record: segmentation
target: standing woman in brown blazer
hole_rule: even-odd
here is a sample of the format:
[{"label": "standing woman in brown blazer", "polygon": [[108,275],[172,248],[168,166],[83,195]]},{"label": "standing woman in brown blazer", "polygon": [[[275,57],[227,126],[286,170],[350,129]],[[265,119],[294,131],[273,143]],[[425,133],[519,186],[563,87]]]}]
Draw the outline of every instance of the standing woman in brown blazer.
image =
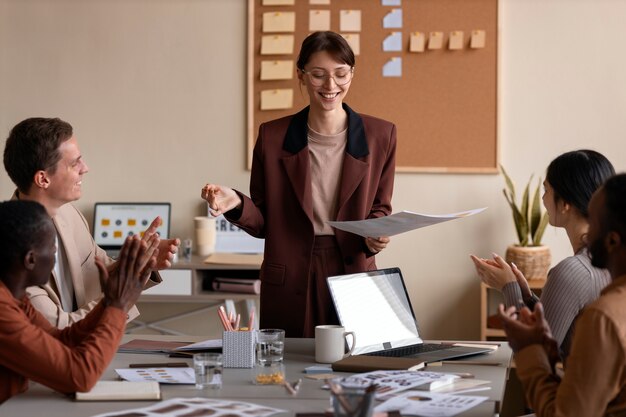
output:
[{"label": "standing woman in brown blazer", "polygon": [[207,184],[202,190],[202,196],[209,204],[212,215],[224,214],[227,219],[253,236],[265,239],[264,261],[261,270],[261,328],[283,328],[289,337],[313,337],[315,325],[339,323],[325,280],[330,276],[377,269],[374,256],[389,244],[389,237],[365,238],[329,227],[328,221],[346,221],[382,217],[390,214],[395,169],[396,129],[392,123],[355,112],[343,102],[354,75],[355,58],[352,50],[343,37],[333,32],[314,32],[303,41],[297,64],[298,79],[309,95],[310,105],[294,115],[261,124],[254,150],[250,184],[250,198],[240,192],[221,185]]}]

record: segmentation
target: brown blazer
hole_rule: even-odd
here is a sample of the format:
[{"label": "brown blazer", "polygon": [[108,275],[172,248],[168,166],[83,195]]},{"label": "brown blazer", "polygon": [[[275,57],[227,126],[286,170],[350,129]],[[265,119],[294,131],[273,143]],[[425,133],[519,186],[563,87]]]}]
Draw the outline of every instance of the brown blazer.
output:
[{"label": "brown blazer", "polygon": [[[297,336],[302,334],[304,322],[307,283],[311,262],[314,239],[311,184],[307,135],[308,106],[297,114],[261,124],[254,150],[250,184],[251,199],[240,193],[243,203],[242,208],[225,213],[226,218],[253,236],[265,239],[264,261],[261,270],[261,328],[284,328],[288,335]],[[392,123],[369,116],[357,114],[344,104],[344,108],[348,114],[348,135],[340,185],[337,220],[342,221],[381,217],[390,214],[395,169],[396,129]],[[376,269],[374,256],[368,250],[362,237],[336,229],[336,236],[344,262],[346,274]]]}]

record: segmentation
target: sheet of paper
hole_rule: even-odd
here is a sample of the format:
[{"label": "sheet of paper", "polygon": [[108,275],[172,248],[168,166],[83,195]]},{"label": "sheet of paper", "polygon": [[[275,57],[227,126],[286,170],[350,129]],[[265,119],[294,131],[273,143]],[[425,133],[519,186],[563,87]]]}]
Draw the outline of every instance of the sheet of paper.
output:
[{"label": "sheet of paper", "polygon": [[118,347],[118,353],[169,353],[178,348],[189,345],[189,342],[175,341],[160,341],[141,339],[134,339],[126,343],[122,344]]},{"label": "sheet of paper", "polygon": [[137,382],[121,381],[108,381],[98,381],[94,387],[88,392],[77,392],[75,397],[77,401],[107,401],[130,400],[157,400],[161,398],[160,387],[158,383],[153,381],[141,381]]},{"label": "sheet of paper", "polygon": [[354,55],[356,56],[360,55],[360,34],[346,34],[342,33],[341,35],[347,42],[353,51]]},{"label": "sheet of paper", "polygon": [[483,48],[485,47],[486,39],[486,34],[484,30],[473,30],[472,33],[470,43],[470,48],[478,49]]},{"label": "sheet of paper", "polygon": [[441,49],[443,46],[443,32],[430,32],[428,45],[428,49],[432,50],[437,49]]},{"label": "sheet of paper", "polygon": [[294,35],[266,35],[262,36],[261,43],[261,55],[287,55],[293,53],[294,45]]},{"label": "sheet of paper", "polygon": [[431,392],[442,393],[457,393],[461,391],[467,391],[471,389],[476,389],[479,387],[484,390],[491,388],[486,386],[492,383],[490,381],[471,378],[460,378],[453,381],[453,383],[431,390]]},{"label": "sheet of paper", "polygon": [[309,0],[309,4],[312,5],[330,5],[331,3],[331,1],[329,0]]},{"label": "sheet of paper", "polygon": [[425,48],[425,34],[422,32],[412,32],[410,36],[410,44],[409,48],[410,52],[424,52]]},{"label": "sheet of paper", "polygon": [[294,69],[294,64],[293,60],[271,60],[267,61],[262,61],[261,65],[260,80],[284,80],[293,79]]},{"label": "sheet of paper", "polygon": [[461,378],[457,375],[439,372],[420,371],[392,370],[376,371],[358,374],[345,378],[351,384],[361,384],[366,387],[372,384],[377,384],[376,395],[376,399],[385,399],[393,396],[400,392],[412,389],[429,390],[432,383],[441,386],[449,385]]},{"label": "sheet of paper", "polygon": [[188,352],[197,351],[209,350],[222,348],[222,339],[209,339],[207,340],[190,344],[176,348],[176,351]]},{"label": "sheet of paper", "polygon": [[309,31],[313,32],[316,31],[326,31],[330,30],[331,22],[330,10],[309,10]]},{"label": "sheet of paper", "polygon": [[392,57],[384,64],[383,69],[383,77],[402,77],[402,57]]},{"label": "sheet of paper", "polygon": [[261,91],[261,101],[260,110],[266,110],[289,109],[293,107],[293,89],[275,89],[271,90],[265,90]]},{"label": "sheet of paper", "polygon": [[455,213],[436,215],[430,215],[404,211],[387,216],[371,219],[357,221],[333,222],[329,222],[330,225],[338,229],[350,232],[365,237],[372,237],[391,236],[428,226],[452,220],[471,216],[480,213],[487,207]]},{"label": "sheet of paper", "polygon": [[459,50],[463,49],[464,35],[463,31],[452,31],[454,32],[450,32],[449,39],[449,49],[452,50]]},{"label": "sheet of paper", "polygon": [[393,9],[384,16],[383,21],[383,28],[402,28],[402,9]]},{"label": "sheet of paper", "polygon": [[287,12],[281,11],[279,12],[269,12],[263,13],[263,33],[274,32],[295,32],[295,12]]},{"label": "sheet of paper", "polygon": [[382,0],[382,2],[381,2],[383,6],[401,6],[401,0]]},{"label": "sheet of paper", "polygon": [[174,384],[195,384],[195,378],[194,369],[189,367],[183,368],[162,367],[164,368],[127,368],[115,369],[115,372],[124,380],[133,382],[150,381],[155,381],[159,383]]},{"label": "sheet of paper", "polygon": [[231,417],[267,417],[274,414],[288,412],[284,410],[252,403],[233,400],[227,400],[195,397],[197,398],[174,398],[164,401],[152,404],[146,407],[129,409],[124,411],[116,411],[108,412],[92,417],[110,417],[131,416],[160,417],[203,416],[223,416],[227,415]]},{"label": "sheet of paper", "polygon": [[340,32],[361,32],[361,10],[340,10]]},{"label": "sheet of paper", "polygon": [[295,4],[295,0],[263,0],[262,3],[263,6],[284,6],[293,5]]},{"label": "sheet of paper", "polygon": [[383,41],[383,51],[389,52],[392,51],[402,51],[402,32],[393,32],[387,36]]},{"label": "sheet of paper", "polygon": [[395,410],[399,411],[403,415],[417,415],[427,417],[447,417],[456,415],[468,410],[478,405],[488,399],[488,397],[429,393],[418,391],[408,391],[389,400],[375,407],[375,412],[383,412]]}]

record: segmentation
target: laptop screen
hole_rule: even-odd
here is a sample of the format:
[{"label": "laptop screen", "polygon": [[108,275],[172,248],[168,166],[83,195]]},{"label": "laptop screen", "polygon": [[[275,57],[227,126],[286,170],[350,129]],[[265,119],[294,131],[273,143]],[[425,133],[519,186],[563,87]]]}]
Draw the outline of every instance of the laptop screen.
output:
[{"label": "laptop screen", "polygon": [[419,336],[419,331],[399,268],[387,269],[340,276],[328,277],[328,284],[340,322],[349,331],[354,331],[356,335],[356,345],[353,354],[360,354],[373,352],[416,344],[423,342]]},{"label": "laptop screen", "polygon": [[104,249],[120,249],[126,237],[132,235],[142,235],[157,215],[162,218],[162,224],[158,227],[157,231],[162,238],[168,238],[170,229],[170,203],[96,203],[94,209],[94,217],[93,234],[96,244]]}]

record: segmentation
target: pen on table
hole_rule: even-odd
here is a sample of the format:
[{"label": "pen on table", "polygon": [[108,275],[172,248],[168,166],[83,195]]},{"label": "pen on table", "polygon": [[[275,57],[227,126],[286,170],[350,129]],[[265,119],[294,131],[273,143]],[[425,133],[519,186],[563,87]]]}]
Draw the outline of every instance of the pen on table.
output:
[{"label": "pen on table", "polygon": [[182,362],[174,362],[170,363],[143,363],[129,364],[129,368],[154,368],[175,367],[188,367],[190,366],[186,363]]}]

